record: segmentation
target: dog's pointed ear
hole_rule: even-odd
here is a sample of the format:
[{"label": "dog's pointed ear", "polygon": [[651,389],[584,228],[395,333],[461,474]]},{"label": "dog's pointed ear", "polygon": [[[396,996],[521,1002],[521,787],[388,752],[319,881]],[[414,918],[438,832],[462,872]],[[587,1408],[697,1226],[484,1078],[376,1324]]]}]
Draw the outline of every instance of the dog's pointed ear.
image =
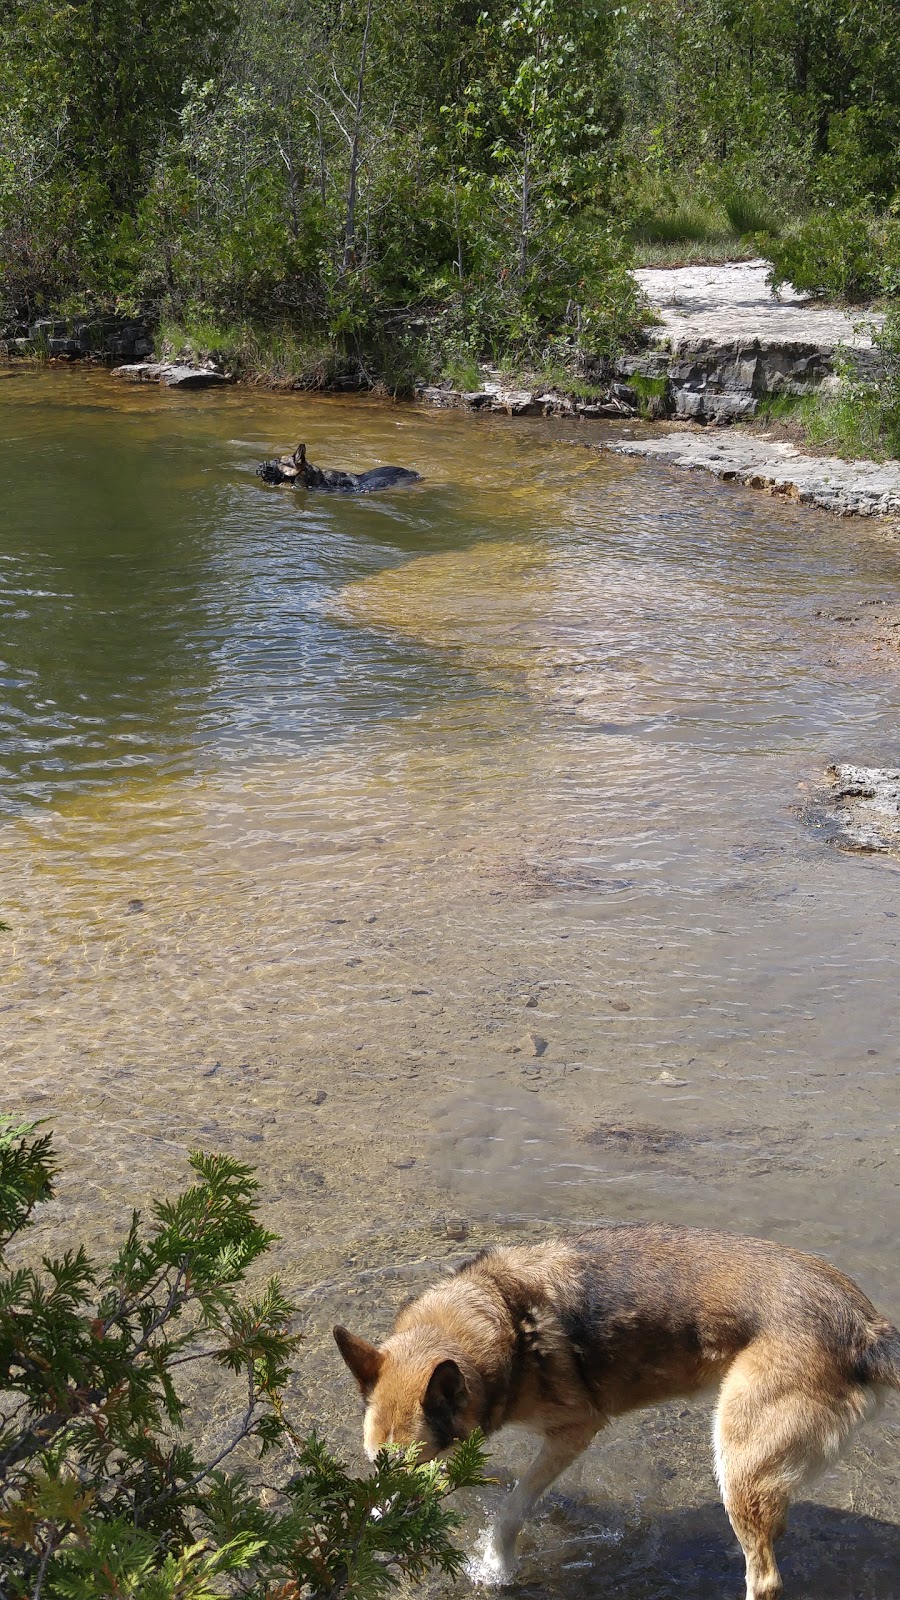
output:
[{"label": "dog's pointed ear", "polygon": [[426,1417],[455,1417],[463,1410],[468,1398],[467,1385],[461,1369],[454,1359],[444,1359],[437,1364],[431,1374],[422,1404]]},{"label": "dog's pointed ear", "polygon": [[380,1373],[384,1359],[382,1352],[367,1340],[353,1334],[341,1325],[333,1327],[333,1334],[343,1359],[355,1377],[363,1395],[367,1397],[374,1387]]}]

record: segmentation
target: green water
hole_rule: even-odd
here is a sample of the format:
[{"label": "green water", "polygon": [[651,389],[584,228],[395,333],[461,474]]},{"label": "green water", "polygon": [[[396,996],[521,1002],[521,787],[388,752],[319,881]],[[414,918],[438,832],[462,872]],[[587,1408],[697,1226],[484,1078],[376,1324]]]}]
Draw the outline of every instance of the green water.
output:
[{"label": "green water", "polygon": [[[449,548],[473,535],[464,497],[442,485],[417,515],[397,496],[377,502],[301,506],[254,481],[253,467],[264,452],[280,445],[278,406],[235,400],[121,394],[100,374],[9,378],[0,388],[0,473],[3,485],[3,531],[0,535],[0,603],[3,629],[2,730],[4,804],[48,799],[144,772],[184,774],[281,746],[287,749],[343,735],[349,725],[420,708],[434,694],[465,693],[465,686],[433,662],[427,683],[416,651],[353,637],[322,612],[322,601],[342,584],[403,560],[419,550]],[[333,419],[311,425],[343,459],[369,459],[369,451],[422,450],[389,412],[369,412],[361,440],[346,407],[332,407]]]}]

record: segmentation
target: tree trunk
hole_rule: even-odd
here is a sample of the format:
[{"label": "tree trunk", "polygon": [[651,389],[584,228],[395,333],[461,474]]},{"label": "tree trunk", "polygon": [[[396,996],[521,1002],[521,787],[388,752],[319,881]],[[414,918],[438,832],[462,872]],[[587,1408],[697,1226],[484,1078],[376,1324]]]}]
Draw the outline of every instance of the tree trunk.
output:
[{"label": "tree trunk", "polygon": [[457,267],[460,283],[463,283],[464,273],[463,247],[460,226],[457,185],[455,173],[451,173],[451,177],[457,250]]},{"label": "tree trunk", "polygon": [[361,45],[355,106],[353,136],[352,141],[341,275],[346,273],[351,262],[355,238],[359,159],[364,99],[364,80],[374,0],[368,0],[363,37]]},{"label": "tree trunk", "polygon": [[527,272],[528,260],[528,249],[530,230],[530,180],[531,176],[530,153],[530,141],[526,139],[522,172],[521,191],[518,273],[520,280],[524,280]]}]

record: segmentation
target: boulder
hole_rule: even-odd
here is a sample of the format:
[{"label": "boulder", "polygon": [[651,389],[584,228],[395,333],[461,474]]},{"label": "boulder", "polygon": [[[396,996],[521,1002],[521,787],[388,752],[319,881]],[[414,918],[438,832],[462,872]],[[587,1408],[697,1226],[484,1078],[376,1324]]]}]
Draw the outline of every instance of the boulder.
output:
[{"label": "boulder", "polygon": [[113,367],[110,375],[115,378],[135,383],[146,382],[161,382],[162,368],[162,363],[144,361],[137,363],[125,364]]},{"label": "boulder", "polygon": [[867,767],[842,762],[829,769],[830,791],[824,801],[824,814],[826,826],[838,843],[850,849],[864,852],[900,854],[900,769]]},{"label": "boulder", "polygon": [[161,382],[168,387],[187,389],[205,388],[223,385],[231,381],[229,376],[214,368],[198,368],[180,364],[162,364],[160,371]]},{"label": "boulder", "polygon": [[230,376],[213,368],[202,368],[179,364],[141,361],[117,366],[112,369],[111,376],[127,381],[138,383],[154,382],[169,387],[184,389],[195,389],[219,386],[231,382]]}]

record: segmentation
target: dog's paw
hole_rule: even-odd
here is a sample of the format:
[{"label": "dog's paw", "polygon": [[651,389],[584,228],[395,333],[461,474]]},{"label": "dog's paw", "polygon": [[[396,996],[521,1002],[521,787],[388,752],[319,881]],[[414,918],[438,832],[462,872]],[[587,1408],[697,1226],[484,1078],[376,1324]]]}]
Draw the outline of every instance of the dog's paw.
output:
[{"label": "dog's paw", "polygon": [[466,1562],[465,1571],[471,1582],[478,1587],[501,1588],[512,1582],[516,1568],[515,1555],[510,1551],[504,1550],[493,1530],[489,1529],[479,1539],[473,1553]]}]

